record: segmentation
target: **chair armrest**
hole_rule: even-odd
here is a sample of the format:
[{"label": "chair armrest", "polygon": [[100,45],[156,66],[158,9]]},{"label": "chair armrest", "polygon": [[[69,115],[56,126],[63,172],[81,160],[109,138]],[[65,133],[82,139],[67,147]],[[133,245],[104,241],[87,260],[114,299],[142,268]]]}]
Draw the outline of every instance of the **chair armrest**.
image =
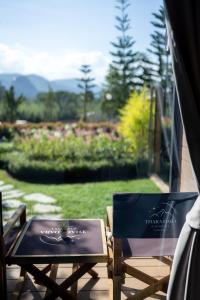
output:
[{"label": "chair armrest", "polygon": [[112,270],[112,263],[113,257],[112,240],[112,206],[108,206],[107,208],[106,206],[107,218],[106,235],[107,242],[108,256],[108,277],[110,278],[112,277],[111,272],[112,274],[111,268]]},{"label": "chair armrest", "polygon": [[106,209],[107,213],[107,225],[109,229],[109,231],[113,232],[112,231],[113,225],[113,220],[112,216],[113,212],[112,214],[113,211],[112,206],[108,206]]},{"label": "chair armrest", "polygon": [[7,223],[4,227],[3,231],[4,231],[3,235],[4,239],[8,236],[11,231],[18,220],[20,221],[20,225],[22,225],[26,223],[26,206],[27,205],[23,204],[19,206],[19,207],[11,217]]}]

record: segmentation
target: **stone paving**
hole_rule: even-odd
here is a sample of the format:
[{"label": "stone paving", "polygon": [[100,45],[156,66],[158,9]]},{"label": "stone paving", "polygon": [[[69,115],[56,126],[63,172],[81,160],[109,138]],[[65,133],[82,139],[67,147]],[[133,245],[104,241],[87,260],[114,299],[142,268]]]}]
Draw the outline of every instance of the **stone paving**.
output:
[{"label": "stone paving", "polygon": [[32,211],[34,215],[35,216],[43,218],[52,218],[61,218],[62,216],[61,214],[57,214],[61,212],[61,208],[60,207],[56,205],[56,199],[54,199],[54,198],[41,193],[38,193],[26,194],[22,191],[14,188],[14,186],[10,184],[7,184],[2,181],[0,181],[0,190],[2,193],[2,197],[3,217],[4,221],[8,220],[19,206],[23,203],[27,204],[32,207]]},{"label": "stone paving", "polygon": [[31,193],[33,194],[25,195],[24,198],[26,201],[32,201],[42,203],[55,203],[56,201],[57,200],[49,196],[43,195],[45,194],[37,193]]},{"label": "stone paving", "polygon": [[4,200],[2,206],[3,204],[3,208],[10,209],[14,208],[18,208],[22,203],[21,201],[14,199],[6,199],[8,200]]},{"label": "stone paving", "polygon": [[1,192],[11,190],[13,187],[13,185],[9,184],[5,185],[3,184],[0,186],[0,190]]},{"label": "stone paving", "polygon": [[38,210],[41,214],[41,212],[44,213],[49,213],[60,212],[61,210],[61,208],[57,206],[49,204],[41,204],[37,203],[39,204],[35,204],[33,207],[34,212],[38,212]]}]

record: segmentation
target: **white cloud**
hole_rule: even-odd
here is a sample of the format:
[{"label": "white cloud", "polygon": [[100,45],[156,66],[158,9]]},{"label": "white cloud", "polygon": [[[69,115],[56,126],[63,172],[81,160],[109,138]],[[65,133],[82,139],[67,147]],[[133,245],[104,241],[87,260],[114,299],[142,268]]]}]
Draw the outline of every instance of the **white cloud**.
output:
[{"label": "white cloud", "polygon": [[93,72],[93,76],[95,77],[97,82],[102,82],[106,73],[109,61],[109,60],[102,52],[98,51],[83,52],[75,51],[70,51],[62,53],[57,55],[49,53],[45,51],[37,52],[27,48],[23,47],[19,44],[13,47],[5,44],[0,43],[0,72],[12,73],[15,72],[23,74],[37,74],[45,77],[49,79],[53,79],[70,78],[79,77],[80,75],[79,69],[82,64],[90,64],[92,68]]}]

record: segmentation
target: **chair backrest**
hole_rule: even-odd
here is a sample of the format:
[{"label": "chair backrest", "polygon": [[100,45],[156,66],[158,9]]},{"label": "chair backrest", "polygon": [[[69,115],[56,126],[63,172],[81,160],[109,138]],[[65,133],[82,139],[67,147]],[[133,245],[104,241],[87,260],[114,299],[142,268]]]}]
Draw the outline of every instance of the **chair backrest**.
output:
[{"label": "chair backrest", "polygon": [[193,205],[197,197],[197,193],[187,192],[182,192],[178,193],[131,193],[113,194],[113,236],[117,238],[177,238],[179,235],[185,220],[186,215]]},{"label": "chair backrest", "polygon": [[187,212],[191,209],[198,195],[197,193],[187,193],[183,192],[179,193],[131,193],[113,194],[113,239],[122,239],[122,252],[124,257],[143,256],[157,256],[174,255],[174,253],[180,232],[185,222]]}]

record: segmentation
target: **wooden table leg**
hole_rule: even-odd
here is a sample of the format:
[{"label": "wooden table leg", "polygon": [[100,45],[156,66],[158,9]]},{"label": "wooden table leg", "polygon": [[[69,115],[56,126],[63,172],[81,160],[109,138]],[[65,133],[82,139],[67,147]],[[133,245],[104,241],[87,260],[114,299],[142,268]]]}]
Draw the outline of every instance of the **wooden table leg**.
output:
[{"label": "wooden table leg", "polygon": [[[51,279],[54,281],[56,281],[58,268],[59,265],[57,264],[52,264],[51,269],[51,271],[49,277]],[[51,293],[51,290],[47,288],[46,292],[45,297]]]},{"label": "wooden table leg", "polygon": [[91,278],[98,278],[98,273],[94,270],[92,269],[87,272],[93,277]]},{"label": "wooden table leg", "polygon": [[[28,265],[23,265],[23,268],[32,275],[49,289],[52,291],[51,295],[54,295],[53,299],[54,299],[59,296],[63,299],[71,300],[75,300],[75,299],[70,293],[65,290],[65,288],[60,285],[59,285],[54,281],[37,268],[36,266],[27,264]],[[43,299],[48,299],[49,296],[48,296]]]},{"label": "wooden table leg", "polygon": [[[72,284],[71,289],[71,293],[75,298],[77,295],[78,285],[78,281],[76,281]],[[73,273],[77,271],[79,267],[79,264],[78,263],[74,263],[72,269],[72,271]]]},{"label": "wooden table leg", "polygon": [[[95,263],[86,263],[82,265],[66,279],[60,284],[60,287],[62,287],[62,289],[66,290],[70,287],[79,279],[86,273],[90,270],[97,264]],[[53,293],[52,293],[43,299],[48,300],[52,300],[56,298],[57,296]]]},{"label": "wooden table leg", "polygon": [[[51,269],[52,268],[52,264],[49,264],[40,271],[44,274],[48,273]],[[35,277],[34,279],[36,284],[41,285],[42,285],[41,281],[40,283]]]}]

